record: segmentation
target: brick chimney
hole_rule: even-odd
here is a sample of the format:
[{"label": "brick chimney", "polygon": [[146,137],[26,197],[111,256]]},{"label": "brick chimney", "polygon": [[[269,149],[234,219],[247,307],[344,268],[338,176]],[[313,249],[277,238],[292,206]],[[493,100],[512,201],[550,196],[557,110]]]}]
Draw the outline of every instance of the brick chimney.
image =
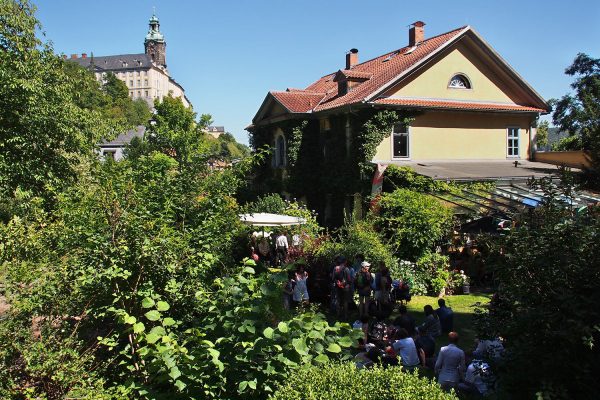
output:
[{"label": "brick chimney", "polygon": [[86,59],[87,57],[87,53],[82,53],[81,58]]},{"label": "brick chimney", "polygon": [[346,68],[344,69],[350,69],[354,66],[358,64],[358,49],[354,48],[351,48],[346,54]]},{"label": "brick chimney", "polygon": [[77,59],[78,58],[78,54],[71,54],[71,59]]},{"label": "brick chimney", "polygon": [[411,26],[409,30],[409,46],[414,46],[418,44],[424,40],[424,27],[425,23],[421,21],[417,21],[410,25]]}]

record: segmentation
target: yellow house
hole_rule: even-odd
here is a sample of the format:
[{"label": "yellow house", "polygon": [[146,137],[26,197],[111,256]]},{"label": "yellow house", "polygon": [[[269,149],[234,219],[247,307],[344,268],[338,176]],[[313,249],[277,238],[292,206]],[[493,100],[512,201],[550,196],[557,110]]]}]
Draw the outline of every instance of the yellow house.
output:
[{"label": "yellow house", "polygon": [[[345,65],[338,71],[325,75],[304,89],[291,89],[269,92],[249,127],[252,145],[257,148],[267,144],[274,149],[269,172],[260,173],[264,182],[283,182],[279,190],[290,195],[310,197],[310,187],[315,186],[325,191],[321,177],[341,163],[345,169],[336,173],[339,177],[361,161],[383,164],[407,164],[472,161],[512,163],[515,159],[524,162],[531,159],[535,141],[536,123],[540,115],[550,111],[547,103],[472,27],[466,26],[426,39],[422,21],[411,24],[407,46],[361,63],[358,59],[358,50],[352,49],[346,54]],[[400,118],[388,128],[373,152],[365,142],[366,120],[381,111],[395,111]],[[304,164],[312,164],[313,172],[295,178],[304,158]],[[322,208],[328,208],[331,200],[320,201]]]}]

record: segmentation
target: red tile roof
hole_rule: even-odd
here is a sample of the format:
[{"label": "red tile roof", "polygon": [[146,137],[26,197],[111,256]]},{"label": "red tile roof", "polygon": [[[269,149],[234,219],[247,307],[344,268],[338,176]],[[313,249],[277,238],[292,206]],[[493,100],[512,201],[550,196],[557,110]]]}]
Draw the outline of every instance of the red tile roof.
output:
[{"label": "red tile roof", "polygon": [[326,97],[314,111],[319,111],[360,102],[418,63],[448,42],[457,37],[467,27],[462,27],[450,32],[427,39],[420,43],[411,53],[408,46],[354,66],[351,71],[373,73],[372,77],[367,81],[356,86],[353,90],[342,96],[338,96],[337,85],[332,79],[334,74],[325,76],[311,85],[306,89],[327,93]]},{"label": "red tile roof", "polygon": [[[305,89],[289,89],[285,92],[270,92],[271,95],[292,113],[301,113],[316,112],[368,101],[404,74],[420,64],[446,45],[458,39],[472,29],[466,26],[425,40],[413,48],[408,46],[356,65],[348,70],[341,70],[324,76],[310,85]],[[495,104],[464,103],[458,102],[432,103],[424,100],[405,105],[419,107],[433,107],[437,108],[526,111],[545,112],[543,109],[516,105],[499,106]],[[337,83],[341,73],[343,77],[364,81],[354,86],[346,93],[339,96]],[[379,99],[375,103],[402,105],[395,100],[387,103],[385,99]]]},{"label": "red tile roof", "polygon": [[296,113],[303,113],[308,112],[314,108],[315,108],[325,95],[324,93],[319,93],[296,90],[290,90],[292,91],[278,92],[270,92],[281,104],[291,112]]},{"label": "red tile roof", "polygon": [[482,102],[454,101],[452,100],[434,99],[430,100],[426,99],[408,99],[386,98],[382,98],[374,101],[375,104],[397,105],[421,108],[459,109],[460,110],[493,111],[511,111],[534,112],[544,112],[547,110],[538,108],[518,105],[514,104],[486,103]]}]

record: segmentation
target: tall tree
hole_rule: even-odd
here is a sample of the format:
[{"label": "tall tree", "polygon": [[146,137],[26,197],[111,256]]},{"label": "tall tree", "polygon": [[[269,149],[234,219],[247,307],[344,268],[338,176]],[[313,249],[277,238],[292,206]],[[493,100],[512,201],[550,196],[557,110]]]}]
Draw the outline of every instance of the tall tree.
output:
[{"label": "tall tree", "polygon": [[575,77],[575,81],[571,84],[574,94],[567,94],[559,100],[554,100],[555,106],[553,117],[553,122],[561,130],[580,137],[584,148],[590,152],[596,174],[600,169],[600,59],[591,57],[586,54],[579,53],[572,64],[564,71],[567,75]]},{"label": "tall tree", "polygon": [[198,159],[208,155],[207,144],[203,133],[203,129],[210,121],[210,116],[204,114],[198,122],[196,119],[197,115],[192,108],[185,107],[180,98],[175,98],[169,95],[163,98],[161,102],[157,100],[155,103],[156,112],[154,116],[153,121],[149,128],[148,141],[151,149],[160,151],[169,155],[177,160],[181,168],[186,168],[193,164],[199,165]]},{"label": "tall tree", "polygon": [[15,189],[20,188],[49,198],[53,190],[73,181],[82,156],[91,156],[98,140],[110,132],[109,127],[100,117],[99,113],[82,107],[77,90],[81,87],[81,80],[66,73],[65,62],[53,52],[51,45],[40,41],[35,35],[40,26],[35,16],[35,8],[28,0],[0,0],[0,196],[9,197]]}]

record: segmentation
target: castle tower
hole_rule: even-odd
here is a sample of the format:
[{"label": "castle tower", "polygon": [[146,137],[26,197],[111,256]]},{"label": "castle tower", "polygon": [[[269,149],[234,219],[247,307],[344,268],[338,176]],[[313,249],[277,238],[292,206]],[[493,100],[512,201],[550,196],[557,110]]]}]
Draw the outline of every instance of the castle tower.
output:
[{"label": "castle tower", "polygon": [[160,26],[159,20],[154,13],[153,14],[149,21],[149,30],[145,38],[144,44],[146,53],[156,65],[166,68],[166,42],[163,35],[159,30]]}]

